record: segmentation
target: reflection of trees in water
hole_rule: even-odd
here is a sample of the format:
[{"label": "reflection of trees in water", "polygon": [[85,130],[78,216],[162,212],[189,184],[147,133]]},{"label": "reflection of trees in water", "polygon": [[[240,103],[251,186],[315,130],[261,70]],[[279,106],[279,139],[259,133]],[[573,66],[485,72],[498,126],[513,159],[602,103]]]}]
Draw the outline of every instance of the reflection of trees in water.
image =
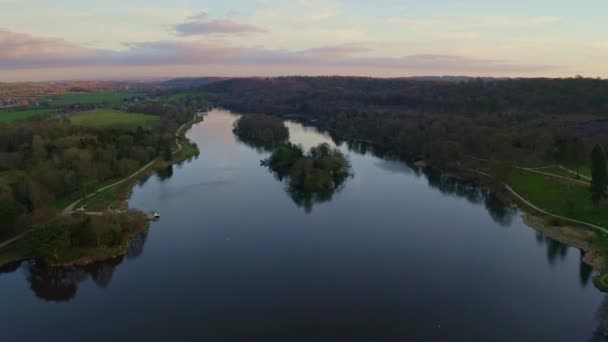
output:
[{"label": "reflection of trees in water", "polygon": [[581,249],[580,254],[580,260],[579,273],[581,284],[585,287],[587,286],[590,280],[593,273],[593,269],[591,266],[584,262],[584,253]]},{"label": "reflection of trees in water", "polygon": [[[107,288],[110,284],[116,269],[124,260],[123,256],[117,258],[80,267],[50,267],[43,263],[35,261],[31,261],[24,263],[22,268],[26,275],[26,279],[30,283],[30,287],[37,297],[47,301],[69,301],[76,295],[79,285],[85,281],[90,277],[99,288]],[[137,235],[129,244],[127,257],[131,259],[140,256],[143,252],[143,248],[147,238],[148,230]],[[6,272],[14,272],[22,265],[16,264],[6,269]]]},{"label": "reflection of trees in water", "polygon": [[[546,246],[547,250],[546,254],[548,262],[553,266],[558,259],[562,261],[566,259],[567,254],[570,247],[537,231],[536,234],[536,240],[540,246]],[[584,252],[580,250],[579,267],[579,279],[582,286],[586,287],[589,283],[593,274],[593,269],[591,266],[584,262]]]},{"label": "reflection of trees in water", "polygon": [[107,288],[111,282],[115,269],[119,265],[123,262],[124,258],[123,256],[117,258],[103,262],[89,265],[82,267],[91,277],[96,284],[101,288]]},{"label": "reflection of trees in water", "polygon": [[[315,204],[325,203],[331,201],[334,195],[342,190],[346,181],[349,177],[341,179],[335,179],[335,186],[332,188],[322,192],[307,191],[293,187],[288,184],[285,185],[286,192],[298,207],[300,207],[304,209],[306,213],[311,213]],[[280,170],[274,171],[270,170],[276,180],[282,183],[285,179],[289,184],[288,172]]]},{"label": "reflection of trees in water", "polygon": [[12,273],[16,271],[20,267],[21,263],[19,262],[14,262],[0,267],[0,274],[8,273]]},{"label": "reflection of trees in water", "polygon": [[145,230],[134,237],[129,243],[128,249],[126,255],[128,259],[135,259],[143,254],[144,246],[146,242],[149,232],[149,230]]},{"label": "reflection of trees in water", "polygon": [[83,269],[72,268],[48,267],[42,263],[38,262],[29,262],[24,270],[27,272],[27,279],[30,284],[30,287],[37,297],[49,301],[69,301],[75,296],[78,288],[78,284],[87,279],[87,274]]},{"label": "reflection of trees in water", "polygon": [[447,176],[437,171],[428,169],[424,171],[427,178],[428,183],[430,187],[438,190],[443,194],[447,196],[453,196],[465,199],[472,204],[483,204],[494,221],[500,225],[506,227],[511,225],[513,219],[517,213],[517,210],[508,206],[493,193],[486,190],[473,182],[464,181],[456,178]]},{"label": "reflection of trees in water", "polygon": [[605,296],[603,300],[600,305],[596,311],[596,315],[595,315],[598,325],[594,332],[592,334],[590,341],[596,342],[603,341],[608,341],[608,296]]},{"label": "reflection of trees in water", "polygon": [[557,241],[537,231],[536,235],[536,239],[539,245],[545,245],[547,249],[547,259],[551,265],[555,264],[555,263],[558,258],[563,261],[567,255],[568,249],[570,247]]},{"label": "reflection of trees in water", "polygon": [[370,154],[375,157],[382,159],[388,157],[387,151],[380,146],[375,144],[372,144],[367,142],[350,140],[342,141],[338,139],[331,137],[338,146],[344,142],[346,145],[349,151],[362,155]]},{"label": "reflection of trees in water", "polygon": [[340,191],[343,187],[343,182],[336,188],[334,188],[329,191],[318,193],[320,192],[311,192],[303,191],[296,189],[287,186],[287,192],[295,203],[300,207],[304,208],[306,213],[311,213],[314,205],[331,201],[334,194]]},{"label": "reflection of trees in water", "polygon": [[172,177],[173,175],[173,165],[170,165],[164,169],[158,170],[156,174],[158,179],[162,182]]},{"label": "reflection of trees in water", "polygon": [[518,211],[508,206],[493,193],[490,193],[485,196],[484,204],[494,221],[502,226],[506,227],[511,225],[514,218]]},{"label": "reflection of trees in water", "polygon": [[259,153],[272,152],[275,146],[275,144],[263,144],[259,142],[242,137],[235,133],[234,136],[236,137],[237,141],[255,150]]}]

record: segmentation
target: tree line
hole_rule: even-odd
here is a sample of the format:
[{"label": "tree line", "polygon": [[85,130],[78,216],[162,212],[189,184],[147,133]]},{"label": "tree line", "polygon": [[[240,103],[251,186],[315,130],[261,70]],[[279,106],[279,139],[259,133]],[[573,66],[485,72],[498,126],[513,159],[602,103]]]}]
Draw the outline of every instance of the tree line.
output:
[{"label": "tree line", "polygon": [[46,224],[54,219],[61,208],[76,199],[99,188],[101,184],[126,177],[158,157],[170,158],[175,139],[174,134],[178,127],[192,118],[192,112],[180,106],[166,106],[155,103],[148,103],[129,109],[143,111],[150,115],[160,115],[160,121],[154,128],[148,129],[116,126],[108,128],[90,128],[73,125],[67,120],[32,120],[6,125],[0,125],[0,223],[0,240],[14,235],[32,225]]}]

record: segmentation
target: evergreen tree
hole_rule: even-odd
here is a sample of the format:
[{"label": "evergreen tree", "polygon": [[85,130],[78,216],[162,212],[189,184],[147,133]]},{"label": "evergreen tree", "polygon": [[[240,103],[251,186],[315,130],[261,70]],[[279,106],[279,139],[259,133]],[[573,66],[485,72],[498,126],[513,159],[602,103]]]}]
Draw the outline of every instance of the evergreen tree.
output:
[{"label": "evergreen tree", "polygon": [[597,205],[602,199],[606,197],[606,191],[608,183],[607,164],[605,151],[603,147],[598,144],[593,148],[592,155],[592,178],[591,185],[592,201]]}]

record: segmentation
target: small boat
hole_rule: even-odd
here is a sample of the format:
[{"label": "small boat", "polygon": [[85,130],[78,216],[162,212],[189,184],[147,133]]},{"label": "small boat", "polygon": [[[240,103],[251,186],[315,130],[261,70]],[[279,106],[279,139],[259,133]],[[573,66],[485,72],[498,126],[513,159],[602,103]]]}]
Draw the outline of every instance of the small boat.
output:
[{"label": "small boat", "polygon": [[148,215],[149,219],[154,220],[159,220],[160,218],[160,213],[157,211],[150,211]]}]

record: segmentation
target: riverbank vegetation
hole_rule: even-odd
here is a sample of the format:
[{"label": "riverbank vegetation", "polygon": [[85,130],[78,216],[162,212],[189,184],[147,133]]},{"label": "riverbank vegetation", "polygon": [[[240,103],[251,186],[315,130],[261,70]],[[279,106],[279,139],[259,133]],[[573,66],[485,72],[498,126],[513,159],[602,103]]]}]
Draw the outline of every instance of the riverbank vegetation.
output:
[{"label": "riverbank vegetation", "polygon": [[[328,132],[337,143],[354,141],[369,142],[388,155],[422,164],[454,174],[483,173],[497,191],[508,193],[502,185],[508,184],[535,205],[553,214],[592,223],[608,228],[608,213],[603,200],[592,202],[590,188],[592,146],[608,143],[608,96],[608,80],[578,78],[562,79],[434,79],[428,80],[406,79],[379,79],[352,77],[280,77],[223,80],[189,89],[207,95],[215,104],[238,112],[269,114],[310,123]],[[532,167],[539,168],[554,165],[554,169],[540,170],[544,175],[521,169]]]},{"label": "riverbank vegetation", "polygon": [[36,226],[20,239],[0,249],[0,265],[26,259],[35,259],[49,265],[84,264],[116,257],[125,253],[130,239],[137,234],[146,230],[148,226],[148,219],[143,213],[136,211],[114,213],[101,215],[59,216],[55,219],[44,224]]},{"label": "riverbank vegetation", "polygon": [[299,205],[303,206],[310,211],[313,203],[329,200],[335,191],[341,187],[350,175],[350,162],[341,151],[324,143],[311,148],[306,154],[300,146],[288,142],[280,144],[268,158],[262,161],[262,165],[269,168],[279,180],[288,179],[288,191],[294,201]]},{"label": "riverbank vegetation", "polygon": [[235,122],[233,132],[244,142],[251,145],[264,148],[270,150],[279,143],[289,139],[289,131],[282,119],[274,116],[256,114],[254,115],[244,115]]},{"label": "riverbank vegetation", "polygon": [[[82,223],[65,218],[63,209],[69,204],[100,188],[128,178],[129,182],[119,182],[123,187],[109,187],[107,191],[99,192],[97,204],[115,203],[128,190],[124,187],[153,171],[156,166],[163,167],[197,154],[199,150],[177,129],[192,121],[194,114],[191,108],[178,103],[173,104],[151,101],[130,105],[125,111],[101,110],[73,113],[68,120],[64,118],[22,121],[0,125],[0,221],[0,244],[24,233],[30,243],[45,249],[45,235],[39,238],[37,234],[51,233],[53,229],[66,231]],[[114,234],[114,243],[129,235],[133,229],[141,229],[147,226],[139,221],[140,213],[126,213],[118,218],[107,212],[108,206],[96,206],[94,216],[103,215],[89,220],[93,230],[98,231],[97,225],[113,227],[108,234]],[[93,247],[96,255],[103,254],[114,255],[116,244],[108,244],[106,235],[101,241],[106,241]],[[62,256],[77,256],[76,249],[85,255],[90,245],[68,245]],[[15,241],[17,248],[7,246],[11,251],[8,255],[20,254],[24,257],[39,256],[28,247],[26,251]],[[147,172],[130,177],[145,166]],[[112,99],[123,99],[125,95],[112,94]],[[68,257],[55,259],[65,261]],[[0,264],[6,262],[0,258]],[[68,239],[73,242],[74,236]]]}]

